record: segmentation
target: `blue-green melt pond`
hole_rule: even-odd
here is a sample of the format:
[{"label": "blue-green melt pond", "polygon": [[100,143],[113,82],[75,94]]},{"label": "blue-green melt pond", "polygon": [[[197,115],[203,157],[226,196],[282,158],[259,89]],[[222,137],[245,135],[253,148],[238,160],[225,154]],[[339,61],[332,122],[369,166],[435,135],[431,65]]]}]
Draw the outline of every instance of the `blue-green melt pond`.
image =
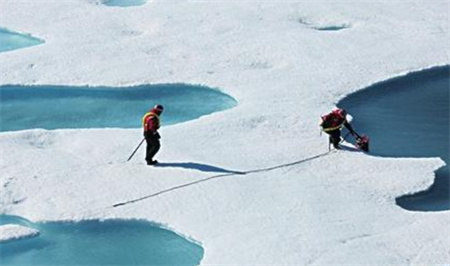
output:
[{"label": "blue-green melt pond", "polygon": [[146,0],[107,0],[107,1],[103,3],[107,6],[128,7],[131,6],[138,6],[143,5],[148,1]]},{"label": "blue-green melt pond", "polygon": [[156,104],[161,104],[166,108],[161,118],[163,126],[195,119],[201,116],[224,110],[235,106],[236,102],[233,98],[217,90],[202,86],[196,86],[180,84],[168,84],[166,85],[146,85],[116,88],[110,87],[80,87],[58,86],[31,86],[9,85],[0,86],[0,131],[9,131],[38,128],[49,129],[72,128],[104,128],[108,127],[129,128],[137,128],[141,126],[141,118],[148,110]]},{"label": "blue-green melt pond", "polygon": [[0,52],[4,52],[23,48],[40,44],[44,42],[44,41],[27,34],[22,34],[15,32],[2,28],[0,28]]},{"label": "blue-green melt pond", "polygon": [[199,264],[204,252],[202,247],[168,230],[163,229],[151,223],[140,220],[107,220],[103,221],[95,220],[76,222],[61,222],[31,223],[19,217],[0,215],[0,224],[19,224],[37,229],[40,233],[38,237],[11,241],[0,244],[0,264],[5,266],[32,265],[94,265],[98,266],[105,265],[184,265],[188,266]]}]

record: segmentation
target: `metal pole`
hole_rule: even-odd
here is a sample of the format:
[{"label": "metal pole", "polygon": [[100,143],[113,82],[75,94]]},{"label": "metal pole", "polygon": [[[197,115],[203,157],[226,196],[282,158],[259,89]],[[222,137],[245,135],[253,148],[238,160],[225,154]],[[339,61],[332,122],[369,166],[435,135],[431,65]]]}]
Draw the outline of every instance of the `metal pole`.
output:
[{"label": "metal pole", "polygon": [[131,160],[131,159],[140,147],[144,141],[145,139],[144,137],[142,140],[134,151],[128,159],[127,162]]}]

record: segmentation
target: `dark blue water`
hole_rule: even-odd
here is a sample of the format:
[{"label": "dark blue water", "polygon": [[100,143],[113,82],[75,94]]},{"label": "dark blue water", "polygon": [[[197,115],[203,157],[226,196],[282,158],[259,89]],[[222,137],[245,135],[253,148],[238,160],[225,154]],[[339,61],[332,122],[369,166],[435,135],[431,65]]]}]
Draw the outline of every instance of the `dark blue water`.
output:
[{"label": "dark blue water", "polygon": [[440,168],[436,173],[436,180],[432,187],[426,191],[397,198],[397,204],[408,210],[433,211],[450,210],[449,158],[450,114],[449,108],[450,94],[450,67],[446,66],[409,74],[403,77],[396,78],[379,83],[352,94],[340,101],[338,105],[347,109],[354,116],[353,124],[357,132],[369,134],[371,141],[371,154],[388,157],[440,157],[446,162],[447,166]]},{"label": "dark blue water", "polygon": [[42,43],[45,42],[41,40],[28,35],[21,34],[14,32],[1,28],[0,29],[0,52],[10,51],[13,50],[23,48],[30,46],[37,45]]},{"label": "dark blue water", "polygon": [[0,131],[7,131],[38,128],[50,129],[65,128],[102,128],[106,127],[135,128],[141,127],[141,118],[148,110],[156,104],[164,104],[165,110],[161,117],[163,125],[173,124],[195,119],[201,116],[230,108],[236,105],[236,101],[231,97],[219,91],[205,87],[179,84],[169,85],[146,85],[131,87],[116,88],[100,87],[31,86],[24,86],[12,85],[0,86]]},{"label": "dark blue water", "polygon": [[19,224],[38,229],[40,233],[39,237],[11,241],[0,245],[0,265],[11,265],[15,266],[22,265],[56,265],[60,266],[69,265],[185,265],[198,265],[203,256],[203,248],[170,231],[158,227],[148,222],[137,220],[124,221],[120,220],[69,222],[31,223],[19,217],[0,215],[0,224]]}]

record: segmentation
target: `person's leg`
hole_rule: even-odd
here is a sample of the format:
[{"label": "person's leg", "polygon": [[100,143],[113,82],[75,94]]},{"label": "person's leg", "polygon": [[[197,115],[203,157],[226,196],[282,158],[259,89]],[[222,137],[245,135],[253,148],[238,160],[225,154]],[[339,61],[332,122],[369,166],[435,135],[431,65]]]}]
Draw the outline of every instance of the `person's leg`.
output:
[{"label": "person's leg", "polygon": [[151,160],[152,162],[152,157],[150,156],[152,148],[152,144],[149,138],[147,137],[145,137],[146,143],[146,155],[145,159],[147,162],[148,164]]},{"label": "person's leg", "polygon": [[146,159],[148,163],[151,162],[153,162],[153,158],[159,150],[160,148],[160,140],[155,137],[151,137],[150,139],[149,137],[149,142],[147,143],[151,144],[148,146],[150,147],[147,153],[147,157]]},{"label": "person's leg", "polygon": [[340,149],[339,142],[340,144],[341,138],[341,134],[340,130],[335,130],[331,132],[330,133],[330,141],[333,145],[334,148],[339,149]]}]

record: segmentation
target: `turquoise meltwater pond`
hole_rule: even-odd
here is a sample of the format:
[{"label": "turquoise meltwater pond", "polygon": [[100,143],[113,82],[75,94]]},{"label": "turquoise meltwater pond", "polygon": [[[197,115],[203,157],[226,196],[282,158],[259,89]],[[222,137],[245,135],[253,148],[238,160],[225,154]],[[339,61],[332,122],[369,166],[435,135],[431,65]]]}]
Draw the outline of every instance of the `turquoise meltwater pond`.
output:
[{"label": "turquoise meltwater pond", "polygon": [[107,6],[114,6],[123,7],[136,6],[143,5],[148,1],[146,0],[107,0],[107,1],[103,3]]},{"label": "turquoise meltwater pond", "polygon": [[38,128],[49,129],[72,128],[104,128],[108,127],[129,128],[141,128],[141,117],[156,104],[162,104],[166,109],[161,117],[163,126],[187,121],[215,112],[224,110],[235,106],[236,102],[233,98],[217,90],[201,86],[195,86],[179,84],[171,84],[169,85],[146,85],[131,87],[116,88],[106,87],[78,87],[56,86],[28,86],[12,85],[0,86],[0,131],[9,131]]},{"label": "turquoise meltwater pond", "polygon": [[41,233],[37,237],[28,239],[14,240],[0,245],[0,264],[6,266],[58,265],[56,266],[73,265],[168,265],[172,266],[177,265],[193,266],[199,264],[204,252],[202,247],[168,230],[159,227],[151,223],[139,220],[108,220],[102,221],[94,220],[78,222],[63,222],[31,223],[19,217],[0,215],[0,224],[19,224],[37,229]]},{"label": "turquoise meltwater pond", "polygon": [[0,28],[0,52],[4,52],[23,48],[44,43],[44,41],[31,36],[31,35],[17,33],[3,28]]}]

